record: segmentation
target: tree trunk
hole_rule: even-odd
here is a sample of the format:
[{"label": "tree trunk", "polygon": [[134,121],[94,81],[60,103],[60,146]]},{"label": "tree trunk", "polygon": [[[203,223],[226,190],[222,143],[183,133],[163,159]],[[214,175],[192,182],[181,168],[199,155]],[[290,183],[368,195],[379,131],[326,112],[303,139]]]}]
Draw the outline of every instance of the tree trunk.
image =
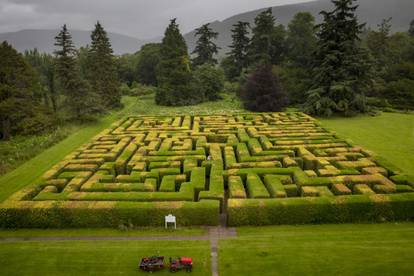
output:
[{"label": "tree trunk", "polygon": [[11,121],[7,118],[4,118],[2,121],[2,139],[5,140],[9,140],[11,135],[10,122]]}]

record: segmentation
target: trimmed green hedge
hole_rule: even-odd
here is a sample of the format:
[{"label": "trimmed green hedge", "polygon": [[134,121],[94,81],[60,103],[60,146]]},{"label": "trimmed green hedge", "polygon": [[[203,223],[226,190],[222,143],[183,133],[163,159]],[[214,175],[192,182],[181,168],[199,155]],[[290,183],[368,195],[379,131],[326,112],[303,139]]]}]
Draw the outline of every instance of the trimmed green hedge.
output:
[{"label": "trimmed green hedge", "polygon": [[295,224],[316,223],[335,223],[358,222],[387,221],[410,220],[414,220],[414,193],[409,193],[405,194],[373,195],[358,195],[348,196],[326,197],[290,198],[278,199],[229,199],[228,204],[228,226],[255,225]]},{"label": "trimmed green hedge", "polygon": [[199,202],[152,202],[141,203],[129,202],[72,202],[66,201],[44,202],[37,202],[5,203],[0,205],[0,228],[59,228],[82,227],[118,227],[122,225],[147,226],[163,226],[165,216],[171,213],[177,217],[177,224],[180,226],[197,225],[219,225],[219,201],[215,200],[203,200]]}]

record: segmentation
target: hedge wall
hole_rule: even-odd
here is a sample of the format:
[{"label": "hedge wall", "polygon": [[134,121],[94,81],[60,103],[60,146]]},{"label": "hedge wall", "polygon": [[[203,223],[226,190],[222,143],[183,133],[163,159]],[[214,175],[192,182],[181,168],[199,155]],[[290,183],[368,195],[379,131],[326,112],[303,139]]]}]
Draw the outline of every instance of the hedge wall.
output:
[{"label": "hedge wall", "polygon": [[410,220],[414,220],[414,193],[409,193],[405,194],[373,195],[362,195],[327,197],[290,198],[276,199],[228,199],[228,226],[255,225],[295,224],[316,223],[334,223],[387,221]]},{"label": "hedge wall", "polygon": [[177,224],[181,226],[196,225],[219,225],[219,201],[215,200],[202,200],[199,202],[149,202],[145,203],[129,202],[77,202],[63,201],[25,202],[23,201],[18,203],[14,202],[0,204],[0,228],[59,228],[82,227],[118,227],[122,225],[131,224],[135,226],[164,226],[164,217],[171,213],[177,217]]}]

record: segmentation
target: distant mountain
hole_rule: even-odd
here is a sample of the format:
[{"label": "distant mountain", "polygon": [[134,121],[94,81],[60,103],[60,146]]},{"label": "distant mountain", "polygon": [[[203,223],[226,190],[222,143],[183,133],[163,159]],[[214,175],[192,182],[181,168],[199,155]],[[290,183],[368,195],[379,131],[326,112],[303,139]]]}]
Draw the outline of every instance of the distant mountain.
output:
[{"label": "distant mountain", "polygon": [[[367,22],[368,26],[374,28],[385,18],[392,17],[393,31],[405,31],[409,29],[409,24],[414,18],[414,0],[359,0],[358,3],[360,6],[358,10],[358,16],[361,22]],[[320,22],[319,12],[323,10],[332,10],[332,5],[330,0],[319,0],[310,2],[273,7],[272,9],[278,23],[282,23],[286,26],[296,13],[306,11],[312,13]],[[217,43],[222,49],[220,55],[228,51],[228,45],[231,44],[231,33],[232,25],[240,21],[245,21],[253,24],[255,16],[265,9],[257,10],[236,15],[222,21],[218,21],[212,22],[210,26],[219,33]],[[194,35],[195,30],[185,35],[186,40],[190,50],[194,49],[195,41]]]},{"label": "distant mountain", "polygon": [[[58,34],[59,30],[40,30],[28,29],[15,32],[3,33],[0,34],[0,42],[6,40],[11,44],[19,51],[23,52],[24,50],[36,48],[42,52],[52,53],[55,49],[54,42],[54,37]],[[139,50],[146,42],[142,40],[128,36],[116,33],[108,33],[113,49],[115,54],[133,53]],[[90,43],[90,31],[74,30],[70,30],[74,43],[76,47],[85,46]]]}]

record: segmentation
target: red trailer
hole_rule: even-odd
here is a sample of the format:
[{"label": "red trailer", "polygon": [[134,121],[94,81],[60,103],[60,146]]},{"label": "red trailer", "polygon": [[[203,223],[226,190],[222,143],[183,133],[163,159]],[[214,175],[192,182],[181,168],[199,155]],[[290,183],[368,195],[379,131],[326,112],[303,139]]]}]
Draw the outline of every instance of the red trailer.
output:
[{"label": "red trailer", "polygon": [[163,269],[164,267],[164,256],[153,256],[151,257],[145,257],[141,260],[139,268],[145,271],[151,272]]},{"label": "red trailer", "polygon": [[192,258],[185,257],[181,257],[181,258],[174,259],[170,258],[170,271],[172,272],[176,272],[180,270],[184,270],[184,268],[187,272],[191,272],[192,270],[193,263]]}]

